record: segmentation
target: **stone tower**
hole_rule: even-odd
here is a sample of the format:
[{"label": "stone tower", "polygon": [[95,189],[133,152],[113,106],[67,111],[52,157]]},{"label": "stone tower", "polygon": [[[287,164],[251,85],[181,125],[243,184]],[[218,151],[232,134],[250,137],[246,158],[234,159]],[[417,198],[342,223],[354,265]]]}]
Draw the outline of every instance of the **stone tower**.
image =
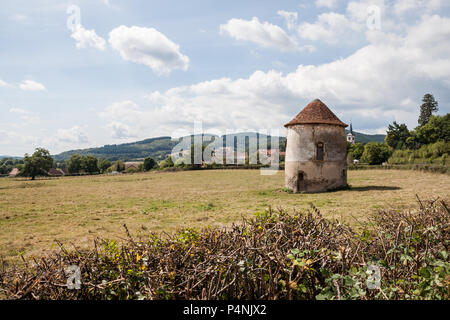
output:
[{"label": "stone tower", "polygon": [[285,179],[286,187],[290,189],[294,192],[318,192],[346,186],[347,184],[347,177],[346,150],[347,146],[345,130],[346,124],[339,120],[335,114],[322,102],[318,99],[311,102],[293,119],[284,126],[287,128],[287,138],[285,168]]}]

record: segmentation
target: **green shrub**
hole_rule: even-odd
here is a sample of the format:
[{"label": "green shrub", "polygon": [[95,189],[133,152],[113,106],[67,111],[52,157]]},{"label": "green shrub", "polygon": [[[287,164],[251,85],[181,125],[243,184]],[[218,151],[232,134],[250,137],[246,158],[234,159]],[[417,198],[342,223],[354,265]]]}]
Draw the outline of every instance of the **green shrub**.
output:
[{"label": "green shrub", "polygon": [[134,173],[139,172],[139,169],[134,167],[130,167],[126,169],[126,173]]},{"label": "green shrub", "polygon": [[177,160],[174,165],[176,167],[182,168],[185,167],[184,159],[181,158]]},{"label": "green shrub", "polygon": [[361,158],[362,162],[364,162],[370,164],[382,164],[383,162],[387,161],[390,155],[390,151],[389,147],[385,144],[383,143],[369,142],[364,146],[364,150],[363,154]]},{"label": "green shrub", "polygon": [[412,163],[410,162],[414,160],[410,160],[414,158],[412,156],[413,152],[410,150],[394,150],[394,151],[388,161],[389,164],[403,164]]},{"label": "green shrub", "polygon": [[429,145],[429,149],[432,154],[435,158],[439,157],[446,153],[450,153],[450,142],[440,141],[437,142],[431,145]]},{"label": "green shrub", "polygon": [[122,160],[119,160],[115,161],[111,167],[112,172],[113,171],[116,171],[121,172],[125,170],[125,164]]},{"label": "green shrub", "polygon": [[166,158],[168,159],[162,161],[159,163],[159,167],[163,169],[165,168],[174,167],[174,165],[173,161],[171,157]]},{"label": "green shrub", "polygon": [[[97,240],[93,250],[69,250],[60,244],[60,251],[21,267],[5,267],[6,263],[0,264],[0,291],[9,299],[257,299],[436,299],[449,300],[450,263],[448,257],[450,212],[445,201],[433,201],[428,203],[420,202],[417,210],[383,210],[373,214],[369,222],[356,231],[337,221],[324,219],[314,206],[310,212],[289,214],[282,210],[274,211],[270,209],[256,214],[254,218],[226,229],[210,228],[199,230],[188,228],[163,237],[153,233],[144,241],[135,241],[126,228],[129,241],[120,244],[110,240]],[[80,266],[82,284],[80,290],[69,290],[63,285],[67,280],[66,270],[69,265]],[[368,269],[375,267],[381,270],[380,286],[372,290],[368,288]]]},{"label": "green shrub", "polygon": [[444,153],[441,158],[440,163],[441,165],[445,166],[447,161],[448,155],[448,153]]},{"label": "green shrub", "polygon": [[148,171],[158,166],[156,162],[153,158],[149,157],[148,157],[144,159],[143,168],[146,171]]}]

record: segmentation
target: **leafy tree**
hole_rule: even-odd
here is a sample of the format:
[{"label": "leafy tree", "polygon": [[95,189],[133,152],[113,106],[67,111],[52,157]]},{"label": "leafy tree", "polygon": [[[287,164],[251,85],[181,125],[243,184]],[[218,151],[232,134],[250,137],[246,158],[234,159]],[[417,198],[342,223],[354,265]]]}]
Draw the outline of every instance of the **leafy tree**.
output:
[{"label": "leafy tree", "polygon": [[107,159],[103,159],[98,161],[98,170],[102,173],[103,173],[113,164]]},{"label": "leafy tree", "polygon": [[95,156],[89,155],[82,157],[82,169],[86,172],[90,174],[92,174],[96,172],[98,172],[98,160]]},{"label": "leafy tree", "polygon": [[390,151],[388,146],[385,144],[373,142],[368,142],[364,147],[364,151],[361,160],[370,164],[380,164],[384,162],[388,159],[390,155]]},{"label": "leafy tree", "polygon": [[20,172],[22,173],[24,168],[24,164],[23,163],[19,163],[15,166],[19,171]]},{"label": "leafy tree", "polygon": [[23,176],[30,177],[33,181],[37,175],[44,173],[52,167],[53,163],[53,159],[50,154],[49,151],[43,148],[36,148],[34,153],[30,156],[27,154],[25,154],[24,159],[24,167],[22,173]]},{"label": "leafy tree", "polygon": [[415,133],[417,141],[422,144],[427,144],[434,143],[438,141],[450,141],[450,112],[444,116],[431,116],[428,122],[424,125],[416,128]]},{"label": "leafy tree", "polygon": [[152,169],[156,166],[156,162],[153,158],[149,157],[148,157],[144,159],[143,167],[145,171],[148,171]]},{"label": "leafy tree", "polygon": [[66,169],[67,168],[67,164],[66,161],[62,160],[55,163],[56,168],[62,169]]},{"label": "leafy tree", "polygon": [[81,155],[77,154],[73,154],[68,161],[68,165],[67,168],[69,172],[70,173],[74,174],[78,174],[82,168],[83,162],[83,158]]},{"label": "leafy tree", "polygon": [[358,142],[359,143],[351,144],[350,146],[349,153],[352,153],[353,158],[359,160],[360,160],[364,150],[364,147],[362,143]]},{"label": "leafy tree", "polygon": [[420,115],[418,120],[419,126],[422,126],[428,123],[433,112],[437,112],[438,110],[438,102],[433,98],[435,97],[431,94],[425,94],[422,100],[423,104],[420,107]]},{"label": "leafy tree", "polygon": [[122,160],[118,160],[114,162],[111,168],[113,170],[111,171],[116,171],[120,172],[125,171],[125,164]]},{"label": "leafy tree", "polygon": [[18,168],[18,165],[23,164],[23,160],[22,159],[6,158],[2,158],[4,159],[0,159],[0,174],[9,174],[14,167]]},{"label": "leafy tree", "polygon": [[387,136],[386,134],[385,140],[386,144],[392,148],[395,149],[400,149],[407,144],[407,140],[410,136],[410,133],[406,125],[407,124],[398,124],[395,120],[392,125],[388,125]]},{"label": "leafy tree", "polygon": [[172,157],[169,156],[167,160],[166,161],[166,166],[169,167],[173,167],[174,165],[174,161],[173,163]]},{"label": "leafy tree", "polygon": [[174,163],[171,157],[170,156],[165,160],[161,161],[159,165],[161,169],[162,168],[173,167],[174,165]]}]

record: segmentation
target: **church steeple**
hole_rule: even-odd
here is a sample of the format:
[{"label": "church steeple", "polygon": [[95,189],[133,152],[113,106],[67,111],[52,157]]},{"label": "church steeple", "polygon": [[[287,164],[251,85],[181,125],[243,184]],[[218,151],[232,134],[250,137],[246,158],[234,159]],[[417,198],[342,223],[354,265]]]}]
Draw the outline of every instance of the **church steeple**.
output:
[{"label": "church steeple", "polygon": [[352,144],[356,143],[355,142],[355,138],[352,128],[352,121],[350,124],[349,134],[348,132],[347,137],[347,141],[351,143]]}]

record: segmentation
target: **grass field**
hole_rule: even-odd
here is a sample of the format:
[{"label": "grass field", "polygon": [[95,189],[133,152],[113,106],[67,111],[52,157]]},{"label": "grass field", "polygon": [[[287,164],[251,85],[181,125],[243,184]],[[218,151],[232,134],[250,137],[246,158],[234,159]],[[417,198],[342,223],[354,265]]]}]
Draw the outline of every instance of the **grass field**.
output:
[{"label": "grass field", "polygon": [[17,179],[0,179],[0,255],[7,259],[16,259],[21,251],[27,256],[40,254],[56,248],[54,240],[59,240],[66,244],[73,243],[80,246],[90,246],[94,237],[125,238],[124,223],[135,237],[143,237],[151,231],[172,231],[180,227],[221,226],[240,221],[242,216],[249,217],[255,212],[264,210],[268,206],[302,210],[310,208],[312,203],[325,215],[355,224],[365,218],[369,212],[383,208],[404,208],[416,205],[416,194],[425,199],[438,196],[449,199],[450,191],[450,176],[446,175],[403,170],[383,170],[349,171],[348,181],[353,189],[317,194],[290,194],[282,191],[284,184],[284,172],[269,176],[260,175],[259,170],[206,170],[167,173],[156,172],[115,176],[67,177],[32,181]]}]

